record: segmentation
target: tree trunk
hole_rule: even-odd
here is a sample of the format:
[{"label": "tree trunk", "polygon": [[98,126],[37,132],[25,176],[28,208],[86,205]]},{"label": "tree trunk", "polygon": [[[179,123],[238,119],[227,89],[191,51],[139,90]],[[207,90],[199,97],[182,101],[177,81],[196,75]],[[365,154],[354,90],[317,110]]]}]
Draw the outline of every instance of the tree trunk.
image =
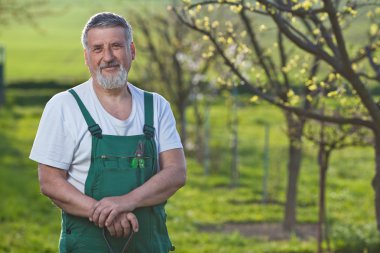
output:
[{"label": "tree trunk", "polygon": [[232,157],[231,166],[231,186],[235,188],[238,184],[239,178],[238,157],[238,116],[237,95],[237,90],[235,86],[232,91],[232,106],[230,114],[231,114],[230,122],[229,122],[231,134],[232,141],[231,146],[231,153]]},{"label": "tree trunk", "polygon": [[231,136],[232,134],[231,152],[232,156],[231,167],[231,186],[234,187],[238,186],[239,182],[239,177],[238,158],[238,129],[237,131],[238,125],[237,120],[234,119],[232,123],[232,129]]},{"label": "tree trunk", "polygon": [[187,138],[187,129],[186,112],[186,104],[185,106],[182,102],[179,106],[180,120],[180,135],[183,146],[186,150]]},{"label": "tree trunk", "polygon": [[302,155],[302,138],[304,126],[304,120],[301,120],[289,113],[286,113],[289,143],[289,158],[287,167],[288,173],[287,188],[285,208],[284,229],[289,232],[295,230],[296,220],[297,193],[298,179],[301,165]]},{"label": "tree trunk", "polygon": [[209,140],[210,136],[209,127],[209,107],[206,102],[204,106],[204,112],[202,116],[199,106],[199,101],[195,100],[193,103],[194,112],[194,116],[196,124],[196,129],[195,133],[196,137],[196,142],[194,145],[195,150],[194,150],[197,161],[203,165],[205,175],[209,175],[210,171],[209,165],[210,161]]},{"label": "tree trunk", "polygon": [[204,126],[202,129],[202,134],[204,135],[203,142],[203,150],[202,148],[203,156],[202,154],[203,160],[203,165],[205,173],[205,175],[209,175],[210,171],[210,149],[209,144],[210,134],[210,125],[209,106],[207,102],[205,106]]},{"label": "tree trunk", "polygon": [[375,175],[372,182],[372,186],[375,192],[375,212],[376,214],[377,228],[380,233],[380,132],[378,132],[374,131],[375,147]]},{"label": "tree trunk", "polygon": [[204,145],[203,143],[204,139],[204,135],[202,130],[204,125],[204,120],[199,109],[199,102],[196,100],[194,100],[193,105],[193,109],[195,121],[196,130],[195,131],[195,135],[196,143],[194,144],[194,148],[195,156],[197,160],[199,163],[203,163],[204,159],[203,155],[204,155],[203,151]]},{"label": "tree trunk", "polygon": [[4,105],[5,103],[5,91],[4,87],[1,87],[0,85],[0,106]]},{"label": "tree trunk", "polygon": [[326,181],[326,175],[328,167],[329,160],[330,154],[329,152],[325,150],[325,146],[322,143],[319,150],[319,159],[318,159],[320,171],[319,196],[318,226],[317,237],[318,249],[317,253],[321,253],[323,252],[322,245],[323,240],[325,236],[324,234],[325,212],[325,203]]},{"label": "tree trunk", "polygon": [[[4,78],[4,62],[3,62],[1,61],[2,57],[5,57],[1,54],[4,54],[4,49],[0,48],[0,106],[4,105],[5,103],[5,95]],[[2,60],[4,61],[4,59]]]}]

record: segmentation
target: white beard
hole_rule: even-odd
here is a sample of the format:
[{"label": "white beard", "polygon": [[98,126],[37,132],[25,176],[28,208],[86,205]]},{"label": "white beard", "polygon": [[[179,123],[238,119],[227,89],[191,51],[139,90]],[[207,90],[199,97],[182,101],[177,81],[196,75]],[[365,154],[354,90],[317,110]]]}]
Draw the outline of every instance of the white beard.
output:
[{"label": "white beard", "polygon": [[96,78],[99,85],[106,89],[112,89],[121,88],[127,85],[128,73],[125,68],[121,65],[120,64],[120,68],[117,74],[109,76],[110,77],[104,76],[101,72],[101,68],[103,67],[98,68],[96,72]]}]

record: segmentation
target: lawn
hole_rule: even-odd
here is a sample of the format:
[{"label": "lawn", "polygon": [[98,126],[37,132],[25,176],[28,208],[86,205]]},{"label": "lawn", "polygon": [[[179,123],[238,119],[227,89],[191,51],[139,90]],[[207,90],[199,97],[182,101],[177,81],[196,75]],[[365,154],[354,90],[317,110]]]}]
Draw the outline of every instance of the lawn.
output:
[{"label": "lawn", "polygon": [[[228,150],[230,139],[226,126],[228,108],[222,100],[215,101],[212,106],[210,123],[212,131],[210,137],[212,162],[210,175],[205,176],[202,167],[191,157],[187,157],[188,169],[188,183],[167,204],[169,232],[178,252],[261,252],[315,252],[316,243],[314,238],[299,239],[294,235],[288,240],[269,240],[264,237],[248,236],[238,230],[223,231],[225,224],[277,224],[282,221],[286,172],[286,142],[282,115],[277,109],[265,104],[251,105],[243,97],[239,111],[239,155],[240,181],[238,187],[230,188],[229,169],[231,156]],[[9,89],[7,95],[8,104],[0,109],[0,122],[2,142],[0,142],[0,191],[3,197],[0,203],[0,252],[25,253],[56,252],[60,225],[60,211],[52,205],[48,199],[40,194],[37,179],[36,164],[27,159],[42,110],[48,96],[59,90],[31,90],[27,92],[17,89]],[[328,222],[332,247],[339,252],[362,252],[363,249],[380,245],[376,232],[372,191],[370,184],[373,173],[373,156],[371,148],[352,148],[334,153],[328,174],[327,207]],[[302,224],[315,224],[317,216],[318,175],[315,159],[315,147],[307,143],[304,149],[305,153],[299,187],[298,222]],[[270,124],[270,154],[268,190],[271,203],[262,204],[264,128],[263,120]],[[361,251],[354,251],[355,247],[359,247]]]},{"label": "lawn", "polygon": [[166,11],[166,5],[172,1],[166,0],[157,1],[153,0],[136,1],[132,0],[111,0],[107,1],[93,0],[79,0],[81,1],[69,0],[62,1],[56,0],[48,0],[46,5],[43,6],[44,14],[33,17],[37,25],[36,27],[28,23],[11,22],[10,26],[3,26],[0,33],[0,45],[4,47],[6,51],[5,74],[7,84],[22,80],[33,80],[37,81],[56,80],[69,84],[79,80],[85,80],[88,76],[88,72],[83,59],[83,49],[80,41],[80,37],[83,27],[89,18],[94,14],[98,12],[107,11],[115,12],[124,15],[128,20],[128,16],[137,11]]},{"label": "lawn", "polygon": [[[32,89],[11,87],[21,80],[27,83],[54,81],[68,85],[73,85],[89,76],[84,64],[80,36],[82,28],[89,16],[100,11],[113,11],[123,14],[143,10],[165,11],[165,4],[173,1],[146,1],[122,0],[99,1],[49,0],[51,14],[37,18],[38,29],[26,24],[15,23],[0,32],[0,42],[6,49],[6,60],[7,104],[0,108],[0,190],[2,197],[0,204],[0,253],[26,253],[57,252],[60,223],[60,211],[45,197],[39,193],[36,164],[28,159],[33,140],[44,105],[51,96],[64,88],[59,86],[53,89]],[[177,252],[184,253],[196,252],[203,253],[217,252],[240,253],[303,253],[316,251],[316,241],[314,237],[300,238],[293,234],[286,240],[270,240],[263,230],[260,237],[250,235],[239,229],[243,226],[278,225],[282,222],[286,187],[287,142],[285,125],[282,113],[277,109],[265,103],[252,104],[242,95],[239,102],[238,116],[239,120],[239,165],[240,179],[237,187],[231,187],[230,174],[231,154],[230,149],[231,137],[227,125],[229,109],[223,96],[212,102],[210,113],[210,135],[211,159],[210,174],[206,176],[202,166],[188,152],[188,182],[167,204],[168,227]],[[337,253],[380,252],[380,241],[376,229],[371,181],[374,174],[374,160],[373,149],[360,147],[333,152],[327,179],[327,221],[332,249]],[[306,141],[303,150],[304,154],[298,192],[298,224],[314,226],[317,220],[318,174],[316,147]],[[268,204],[263,203],[264,153],[264,141],[265,125],[270,126],[269,151]],[[194,126],[193,112],[188,110],[189,136],[200,130]],[[130,78],[138,80],[141,73],[133,72]]]},{"label": "lawn", "polygon": [[[15,20],[8,25],[0,27],[0,46],[4,47],[6,52],[5,71],[5,80],[8,85],[20,81],[59,81],[69,85],[88,78],[88,72],[83,59],[83,50],[80,41],[80,36],[83,27],[90,16],[97,12],[106,11],[116,12],[123,15],[128,19],[136,12],[146,13],[167,12],[166,8],[167,4],[179,4],[181,0],[144,0],[140,1],[130,0],[110,0],[106,1],[94,0],[46,0],[47,4],[41,7],[36,6],[35,9],[42,8],[42,14],[37,14],[34,19],[37,26],[25,22],[21,23]],[[347,40],[347,44],[354,43],[365,35],[363,29],[355,29],[369,24],[365,23],[363,18],[354,23]],[[145,62],[150,60],[145,59],[143,49],[139,43],[139,30],[135,29],[137,54],[136,69],[141,69],[142,73],[147,70]],[[268,33],[261,34],[262,38],[272,44],[273,32],[273,23],[268,23],[268,19],[259,18],[258,25],[263,22],[270,28]],[[142,74],[135,71],[129,76],[133,80],[138,79]],[[137,28],[138,24],[133,22],[131,17],[131,26]]]}]

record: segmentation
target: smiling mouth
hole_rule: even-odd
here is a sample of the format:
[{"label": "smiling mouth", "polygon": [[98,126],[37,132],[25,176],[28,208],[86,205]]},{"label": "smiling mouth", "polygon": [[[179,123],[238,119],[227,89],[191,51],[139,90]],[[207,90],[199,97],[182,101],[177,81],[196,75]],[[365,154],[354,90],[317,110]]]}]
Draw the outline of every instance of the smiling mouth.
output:
[{"label": "smiling mouth", "polygon": [[110,69],[119,68],[119,65],[112,65],[108,66],[104,66],[100,68],[101,70],[106,69]]},{"label": "smiling mouth", "polygon": [[118,65],[113,65],[111,66],[105,66],[100,68],[100,72],[104,74],[115,74],[117,70],[118,71],[120,70],[120,66]]}]

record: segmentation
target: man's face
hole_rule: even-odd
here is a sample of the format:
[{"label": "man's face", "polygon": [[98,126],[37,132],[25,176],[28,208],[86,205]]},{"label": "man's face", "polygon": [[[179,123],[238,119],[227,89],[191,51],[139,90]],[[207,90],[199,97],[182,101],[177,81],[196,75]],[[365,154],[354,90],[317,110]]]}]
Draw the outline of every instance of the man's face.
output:
[{"label": "man's face", "polygon": [[88,31],[87,36],[87,49],[85,49],[85,55],[86,63],[94,80],[99,84],[105,88],[111,89],[114,88],[119,88],[123,86],[127,83],[127,79],[128,73],[131,67],[131,63],[135,56],[135,49],[132,42],[131,45],[127,45],[123,28],[119,27],[112,27],[110,28],[94,28]]}]

